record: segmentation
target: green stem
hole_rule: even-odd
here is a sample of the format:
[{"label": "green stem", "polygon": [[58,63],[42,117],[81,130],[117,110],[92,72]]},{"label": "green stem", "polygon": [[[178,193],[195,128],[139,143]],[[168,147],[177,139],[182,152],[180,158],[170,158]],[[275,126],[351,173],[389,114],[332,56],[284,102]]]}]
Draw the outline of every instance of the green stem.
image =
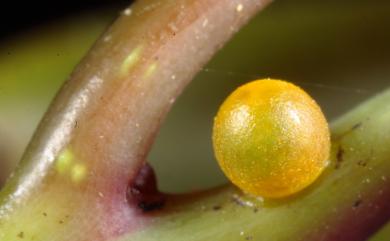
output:
[{"label": "green stem", "polygon": [[194,240],[198,241],[209,240],[233,241],[238,240],[292,240],[351,241],[365,240],[385,223],[390,217],[390,148],[390,104],[390,89],[343,116],[332,125],[332,149],[331,162],[325,174],[313,185],[303,192],[291,198],[275,201],[257,199],[249,197],[232,187],[226,187],[200,194],[196,194],[173,197],[167,201],[167,207],[155,217],[154,225],[142,232],[119,240]]}]

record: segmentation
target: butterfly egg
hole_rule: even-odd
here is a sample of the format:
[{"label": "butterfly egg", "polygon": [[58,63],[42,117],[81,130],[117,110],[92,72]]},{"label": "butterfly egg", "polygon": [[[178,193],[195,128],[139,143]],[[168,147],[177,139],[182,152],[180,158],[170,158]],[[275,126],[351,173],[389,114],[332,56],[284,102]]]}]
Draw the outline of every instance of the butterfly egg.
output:
[{"label": "butterfly egg", "polygon": [[290,83],[278,80],[266,79],[253,81],[238,88],[223,102],[215,118],[213,129],[213,145],[216,158],[225,175],[237,186],[246,193],[267,198],[276,198],[288,196],[303,189],[315,181],[320,175],[327,165],[330,149],[330,136],[327,122],[320,108],[316,103],[305,91]]}]

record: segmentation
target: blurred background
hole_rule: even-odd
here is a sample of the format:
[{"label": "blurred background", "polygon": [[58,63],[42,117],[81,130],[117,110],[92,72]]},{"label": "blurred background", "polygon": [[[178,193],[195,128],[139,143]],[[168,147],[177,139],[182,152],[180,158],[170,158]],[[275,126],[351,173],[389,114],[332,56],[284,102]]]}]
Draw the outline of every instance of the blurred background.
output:
[{"label": "blurred background", "polygon": [[[162,191],[178,192],[201,189],[218,185],[226,182],[214,159],[211,142],[211,129],[214,115],[224,98],[236,87],[250,80],[267,77],[283,79],[295,82],[309,92],[320,104],[330,121],[362,101],[390,86],[390,2],[377,0],[277,0],[261,13],[247,26],[201,71],[179,99],[168,116],[149,157],[150,162],[156,168]],[[129,1],[80,0],[76,1],[54,1],[50,3],[39,1],[9,4],[2,8],[0,38],[0,186],[19,160],[33,132],[53,97],[73,68],[95,40]]]}]

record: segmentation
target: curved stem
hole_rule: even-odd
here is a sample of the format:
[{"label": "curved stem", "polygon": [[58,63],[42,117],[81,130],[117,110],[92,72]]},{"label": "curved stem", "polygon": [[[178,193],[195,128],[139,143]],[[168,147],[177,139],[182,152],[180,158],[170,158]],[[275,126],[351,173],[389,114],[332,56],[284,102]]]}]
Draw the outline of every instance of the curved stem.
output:
[{"label": "curved stem", "polygon": [[[141,170],[141,180],[136,178],[160,123],[177,96],[198,70],[211,56],[243,23],[266,3],[259,0],[174,0],[154,1],[144,0],[125,10],[120,18],[96,44],[65,85],[47,114],[29,147],[19,168],[0,194],[0,240],[48,240],[52,241],[73,240],[77,241],[102,240],[143,240],[259,240],[363,240],[390,217],[389,159],[390,129],[388,124],[390,120],[390,92],[386,92],[342,118],[333,126],[332,161],[327,171],[317,183],[295,197],[275,202],[248,197],[231,186],[209,191],[205,193],[180,196],[165,196],[162,202],[155,188],[153,176],[148,168]],[[166,205],[159,212],[144,212],[138,207],[141,203],[147,210],[166,200]],[[148,207],[150,199],[153,205]]]},{"label": "curved stem", "polygon": [[[120,17],[101,38],[75,70],[58,95],[43,120],[25,154],[21,164],[0,195],[0,223],[8,223],[0,228],[0,237],[10,240],[13,234],[1,230],[12,230],[24,227],[19,221],[16,227],[12,229],[12,224],[22,216],[48,217],[52,211],[55,222],[43,221],[40,227],[30,227],[21,232],[25,238],[29,235],[40,240],[103,240],[129,232],[148,223],[148,218],[138,213],[137,209],[129,204],[126,199],[127,182],[132,181],[143,163],[160,123],[177,96],[196,73],[229,38],[236,31],[252,16],[269,1],[259,0],[153,0],[137,1],[131,8],[124,10]],[[88,230],[88,234],[81,233],[80,230]],[[79,219],[89,220],[80,224]],[[58,224],[63,225],[59,232]],[[42,228],[48,232],[42,233]]]}]

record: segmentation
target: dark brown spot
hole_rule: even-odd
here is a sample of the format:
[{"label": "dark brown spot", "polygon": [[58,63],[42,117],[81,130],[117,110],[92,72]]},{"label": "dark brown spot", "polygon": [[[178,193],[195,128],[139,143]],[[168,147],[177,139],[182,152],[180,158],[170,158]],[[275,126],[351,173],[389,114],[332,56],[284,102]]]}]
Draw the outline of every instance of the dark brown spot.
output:
[{"label": "dark brown spot", "polygon": [[63,224],[64,222],[65,221],[61,220],[60,219],[59,224]]},{"label": "dark brown spot", "polygon": [[359,160],[357,164],[360,166],[365,167],[367,166],[367,160],[360,160],[360,162]]},{"label": "dark brown spot", "polygon": [[138,207],[144,212],[148,212],[160,209],[164,206],[165,203],[164,200],[158,200],[156,201],[148,202],[142,201],[138,203]]},{"label": "dark brown spot", "polygon": [[219,205],[215,205],[214,207],[213,205],[213,210],[216,211],[222,210],[220,209],[223,208]]},{"label": "dark brown spot", "polygon": [[336,160],[335,169],[339,169],[341,165],[341,164],[344,160],[343,161],[344,154],[344,150],[340,145],[336,155]]},{"label": "dark brown spot", "polygon": [[256,209],[255,207],[253,210],[254,213],[257,213],[258,211],[257,207]]},{"label": "dark brown spot", "polygon": [[127,193],[127,199],[130,204],[134,204],[138,207],[144,212],[148,212],[160,209],[164,206],[165,202],[165,198],[164,194],[160,193],[158,190],[156,177],[153,169],[149,164],[145,164],[140,170],[135,179],[129,186]]},{"label": "dark brown spot", "polygon": [[244,239],[248,240],[252,240],[253,238],[253,236],[248,236]]},{"label": "dark brown spot", "polygon": [[45,217],[47,217],[47,213],[45,212],[44,212],[41,214]]},{"label": "dark brown spot", "polygon": [[359,199],[355,201],[353,205],[353,208],[357,208],[361,205],[363,201],[360,199]]},{"label": "dark brown spot", "polygon": [[[332,135],[332,140],[334,140],[334,141],[343,139],[343,138],[351,133],[355,130],[361,127],[363,123],[361,122],[358,123],[354,125],[349,129],[345,131],[345,132],[340,135],[335,137],[333,136]],[[367,121],[369,120],[368,118]]]},{"label": "dark brown spot", "polygon": [[351,131],[353,131],[361,127],[362,126],[362,122],[360,122],[352,126]]},{"label": "dark brown spot", "polygon": [[24,232],[21,232],[16,236],[22,239],[24,238]]}]

